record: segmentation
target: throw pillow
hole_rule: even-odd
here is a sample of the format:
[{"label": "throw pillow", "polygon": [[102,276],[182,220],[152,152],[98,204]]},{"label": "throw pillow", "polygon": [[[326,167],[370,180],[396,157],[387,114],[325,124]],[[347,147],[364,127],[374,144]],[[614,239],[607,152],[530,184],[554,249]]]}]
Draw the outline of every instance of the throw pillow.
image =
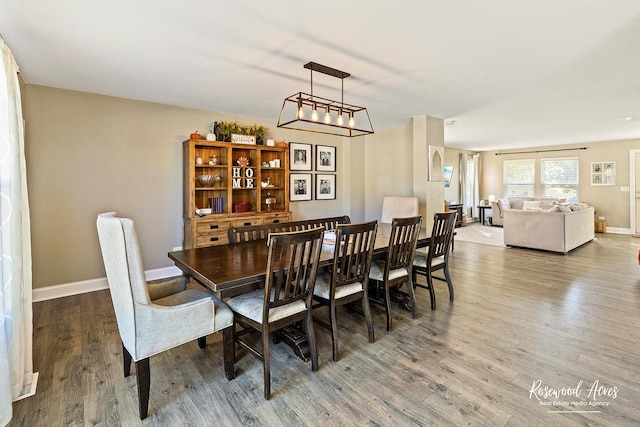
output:
[{"label": "throw pillow", "polygon": [[510,204],[512,209],[515,209],[522,210],[524,201],[529,201],[533,200],[533,198],[515,197],[511,197],[509,198],[509,202]]},{"label": "throw pillow", "polygon": [[588,208],[588,205],[584,204],[572,204],[570,207],[572,211],[578,211],[583,210]]},{"label": "throw pillow", "polygon": [[566,206],[560,205],[556,207],[558,207],[560,212],[569,213],[567,212],[572,212],[571,208],[568,206]]},{"label": "throw pillow", "polygon": [[510,209],[511,207],[511,206],[508,200],[504,199],[499,199],[498,201],[498,205],[501,212],[502,212],[506,209]]},{"label": "throw pillow", "polygon": [[523,207],[522,209],[526,211],[527,210],[540,210],[540,202],[538,201],[523,201]]}]

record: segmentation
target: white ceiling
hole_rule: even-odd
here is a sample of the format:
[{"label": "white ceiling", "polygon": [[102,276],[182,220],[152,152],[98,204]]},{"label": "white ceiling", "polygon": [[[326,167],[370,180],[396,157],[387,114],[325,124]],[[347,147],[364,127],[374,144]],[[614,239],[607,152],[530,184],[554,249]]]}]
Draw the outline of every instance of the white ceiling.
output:
[{"label": "white ceiling", "polygon": [[[302,66],[310,60],[352,73],[345,81],[345,102],[367,107],[375,130],[407,124],[413,116],[427,114],[456,122],[445,128],[446,146],[482,150],[640,138],[640,120],[626,122],[624,116],[640,116],[640,0],[478,0],[336,1],[162,0],[59,1],[0,0],[0,33],[13,52],[27,83],[277,120],[284,96],[309,89],[309,71]],[[340,80],[314,72],[314,94],[338,99]]]}]

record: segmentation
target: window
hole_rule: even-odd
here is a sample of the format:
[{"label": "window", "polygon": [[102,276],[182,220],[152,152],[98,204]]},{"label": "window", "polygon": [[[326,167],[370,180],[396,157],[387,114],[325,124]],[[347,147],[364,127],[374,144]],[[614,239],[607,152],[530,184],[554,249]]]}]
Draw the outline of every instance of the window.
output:
[{"label": "window", "polygon": [[543,197],[565,198],[567,201],[578,202],[578,186],[579,182],[578,165],[578,157],[566,158],[553,158],[540,160],[541,170],[541,191]]},{"label": "window", "polygon": [[525,196],[533,197],[535,194],[535,159],[528,159],[526,160],[512,160],[504,161],[503,170],[504,197]]}]

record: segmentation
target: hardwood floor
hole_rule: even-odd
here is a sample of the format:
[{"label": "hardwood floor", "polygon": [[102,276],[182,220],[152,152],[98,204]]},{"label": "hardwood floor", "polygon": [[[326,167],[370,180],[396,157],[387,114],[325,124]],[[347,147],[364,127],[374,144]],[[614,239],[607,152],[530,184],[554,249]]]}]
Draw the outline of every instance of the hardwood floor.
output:
[{"label": "hardwood floor", "polygon": [[[331,333],[317,326],[320,363],[316,374],[283,344],[272,346],[272,399],[266,402],[262,395],[262,364],[238,348],[237,378],[229,383],[224,376],[221,339],[209,337],[206,349],[200,349],[195,341],[151,358],[150,418],[139,421],[135,373],[123,379],[120,341],[108,291],[102,291],[34,304],[34,369],[40,373],[37,395],[15,403],[12,426],[105,425],[224,425],[483,425],[510,426],[533,425],[592,425],[619,426],[640,424],[640,266],[637,259],[640,240],[621,235],[597,234],[597,239],[565,256],[523,249],[509,249],[459,241],[449,260],[457,299],[450,305],[446,284],[437,282],[438,310],[430,311],[428,291],[417,289],[418,319],[412,320],[410,313],[394,308],[393,331],[385,332],[385,314],[378,306],[372,306],[376,340],[369,345],[365,324],[358,315],[339,310],[339,362],[331,362]],[[538,380],[540,394],[547,387],[570,394],[546,398],[530,392]],[[608,406],[556,405],[552,402],[607,402]],[[589,394],[594,383],[610,396]]]}]

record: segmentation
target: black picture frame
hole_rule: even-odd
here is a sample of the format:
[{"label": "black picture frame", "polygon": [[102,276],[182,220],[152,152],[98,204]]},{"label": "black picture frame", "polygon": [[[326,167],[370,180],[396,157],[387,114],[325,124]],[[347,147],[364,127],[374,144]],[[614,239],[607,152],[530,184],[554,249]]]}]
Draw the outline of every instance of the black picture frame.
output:
[{"label": "black picture frame", "polygon": [[316,159],[315,163],[316,167],[315,171],[330,172],[336,172],[336,147],[332,146],[316,145]]},{"label": "black picture frame", "polygon": [[294,142],[289,142],[289,151],[290,171],[312,171],[312,145],[310,144]]},{"label": "black picture frame", "polygon": [[336,174],[316,174],[315,178],[316,184],[316,200],[332,200],[336,199]]},{"label": "black picture frame", "polygon": [[294,202],[297,201],[308,201],[312,200],[313,187],[312,186],[312,174],[308,173],[290,173],[290,201]]}]

